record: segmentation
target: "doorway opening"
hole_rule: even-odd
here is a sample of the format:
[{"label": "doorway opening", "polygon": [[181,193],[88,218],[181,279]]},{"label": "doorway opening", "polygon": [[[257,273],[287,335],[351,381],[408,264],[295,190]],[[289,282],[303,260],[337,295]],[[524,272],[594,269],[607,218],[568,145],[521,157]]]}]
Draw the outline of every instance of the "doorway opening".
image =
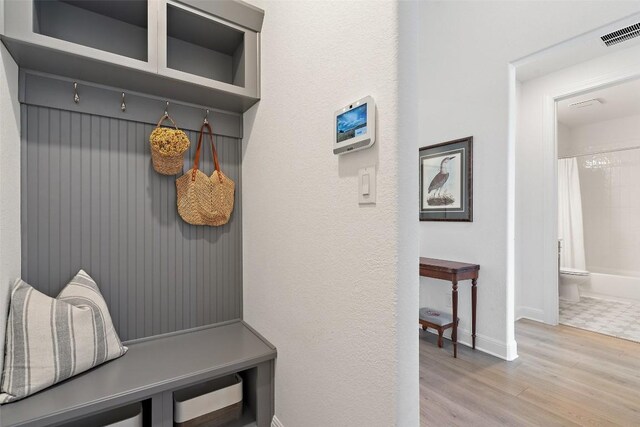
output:
[{"label": "doorway opening", "polygon": [[[565,191],[565,211],[575,214],[577,210],[570,205],[582,207],[583,202],[602,207],[601,203],[593,201],[582,192],[566,190],[572,186],[580,189],[581,168],[597,174],[599,158],[585,158],[581,155],[602,156],[609,150],[615,151],[619,148],[640,147],[640,141],[633,142],[631,136],[624,141],[613,133],[600,137],[605,145],[599,148],[592,140],[585,149],[572,155],[566,151],[572,145],[571,128],[577,126],[576,120],[582,120],[584,126],[606,121],[604,114],[598,115],[597,111],[610,110],[612,115],[606,118],[613,120],[614,115],[632,115],[631,109],[624,113],[618,101],[607,103],[602,91],[616,91],[623,93],[640,84],[640,38],[622,43],[615,49],[605,46],[600,39],[601,35],[640,19],[640,15],[634,15],[528,57],[512,63],[512,127],[510,139],[513,144],[513,175],[515,183],[512,196],[514,209],[514,320],[525,318],[553,325],[560,323],[560,303],[571,299],[567,292],[573,292],[575,302],[576,292],[560,286],[560,271],[562,257],[568,257],[574,261],[562,265],[565,279],[573,272],[569,280],[580,288],[579,279],[584,279],[582,296],[588,298],[603,297],[592,288],[587,289],[586,278],[593,279],[590,268],[596,257],[589,255],[602,250],[600,246],[593,251],[590,245],[598,233],[582,233],[582,238],[587,240],[583,263],[576,262],[575,258],[583,245],[573,245],[564,234],[574,232],[560,229],[573,223],[559,224],[559,192]],[[595,215],[580,209],[589,231],[593,228],[602,231]],[[635,195],[626,199],[623,203],[635,203]],[[558,186],[561,177],[566,186],[562,191]],[[639,253],[639,244],[637,249],[628,249],[629,253]],[[582,119],[570,118],[579,115],[587,115]],[[592,268],[604,274],[606,269]],[[628,237],[622,230],[619,238]],[[630,183],[628,191],[636,191]],[[618,167],[611,174],[621,173]],[[630,154],[632,149],[619,151]],[[572,202],[566,194],[575,196]],[[573,174],[578,178],[574,183]]]},{"label": "doorway opening", "polygon": [[640,266],[637,262],[637,255],[640,251],[640,128],[640,78],[556,101],[558,169],[557,173],[558,197],[559,323],[634,341],[640,342]]}]

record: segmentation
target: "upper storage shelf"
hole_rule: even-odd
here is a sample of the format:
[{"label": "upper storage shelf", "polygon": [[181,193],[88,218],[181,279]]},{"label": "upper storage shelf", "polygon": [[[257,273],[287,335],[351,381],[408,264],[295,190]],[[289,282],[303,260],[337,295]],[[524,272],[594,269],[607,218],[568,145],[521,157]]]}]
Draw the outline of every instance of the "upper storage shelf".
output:
[{"label": "upper storage shelf", "polygon": [[168,1],[160,13],[159,73],[175,79],[187,79],[204,86],[219,85],[228,91],[249,96],[258,92],[257,77],[258,70],[258,33],[217,18],[199,10],[174,1]]},{"label": "upper storage shelf", "polygon": [[33,29],[34,33],[120,55],[142,61],[147,62],[149,54],[148,49],[148,1],[135,0],[120,2],[114,8],[112,2],[99,0],[95,1],[59,0],[34,0]]},{"label": "upper storage shelf", "polygon": [[22,68],[35,70],[209,106],[231,111],[244,112],[259,99],[259,34],[264,14],[262,10],[237,0],[137,0],[117,1],[95,0],[5,0],[3,41]]}]

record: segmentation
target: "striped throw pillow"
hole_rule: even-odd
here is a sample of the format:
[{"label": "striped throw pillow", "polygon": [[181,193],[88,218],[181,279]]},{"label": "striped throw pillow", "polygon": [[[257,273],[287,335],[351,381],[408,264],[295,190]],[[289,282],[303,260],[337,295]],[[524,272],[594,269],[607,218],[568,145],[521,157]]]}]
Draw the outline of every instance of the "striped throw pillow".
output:
[{"label": "striped throw pillow", "polygon": [[114,328],[105,302],[94,280],[85,271],[81,270],[60,293],[57,298],[51,298],[36,290],[25,282],[18,278],[12,290],[6,337],[5,361],[0,392],[0,404],[16,401],[100,364],[123,355],[128,350],[122,344]]}]

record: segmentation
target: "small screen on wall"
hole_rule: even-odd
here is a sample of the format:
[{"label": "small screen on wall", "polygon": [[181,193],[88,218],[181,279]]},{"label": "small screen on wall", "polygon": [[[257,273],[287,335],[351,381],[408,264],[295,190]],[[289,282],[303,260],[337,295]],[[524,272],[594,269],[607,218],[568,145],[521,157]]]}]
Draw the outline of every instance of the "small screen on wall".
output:
[{"label": "small screen on wall", "polygon": [[342,142],[347,140],[367,133],[367,103],[345,112],[337,116],[337,142]]}]

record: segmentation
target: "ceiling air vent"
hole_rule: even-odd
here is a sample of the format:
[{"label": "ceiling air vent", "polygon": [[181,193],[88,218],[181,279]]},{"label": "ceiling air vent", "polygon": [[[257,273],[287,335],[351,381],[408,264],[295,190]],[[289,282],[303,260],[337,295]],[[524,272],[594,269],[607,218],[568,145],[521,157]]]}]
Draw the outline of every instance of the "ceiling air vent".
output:
[{"label": "ceiling air vent", "polygon": [[611,46],[631,39],[640,36],[640,23],[636,23],[627,27],[612,32],[601,37],[606,46]]},{"label": "ceiling air vent", "polygon": [[597,106],[602,104],[602,100],[595,98],[591,99],[572,103],[567,106],[570,108],[583,108],[588,107]]}]

